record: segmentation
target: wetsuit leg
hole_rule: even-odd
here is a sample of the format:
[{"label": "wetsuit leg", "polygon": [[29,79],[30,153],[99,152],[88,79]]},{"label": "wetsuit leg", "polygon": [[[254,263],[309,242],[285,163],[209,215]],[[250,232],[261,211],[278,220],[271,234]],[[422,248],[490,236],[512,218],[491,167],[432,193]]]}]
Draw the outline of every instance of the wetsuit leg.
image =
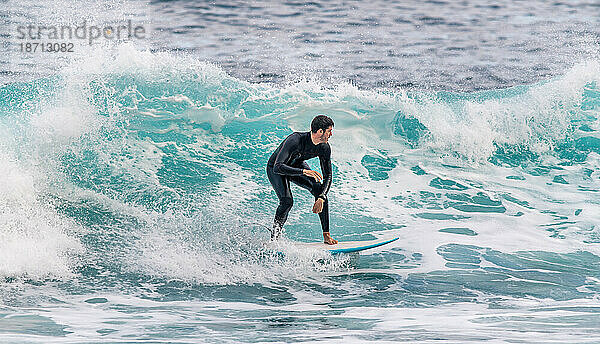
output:
[{"label": "wetsuit leg", "polygon": [[293,205],[293,199],[290,188],[289,177],[274,173],[273,168],[268,166],[267,167],[267,175],[270,182],[274,189],[279,200],[279,204],[275,216],[272,234],[271,237],[277,239],[281,234],[283,226]]},{"label": "wetsuit leg", "polygon": [[[310,191],[314,197],[316,202],[317,197],[321,192],[323,185],[317,182],[312,178],[302,175],[304,176],[292,176],[286,177],[295,184]],[[323,232],[329,232],[329,218],[328,203],[328,199],[325,199],[321,213],[318,214],[319,216]],[[305,169],[311,169],[306,162],[304,162],[302,168]],[[289,189],[289,183],[288,186]]]}]

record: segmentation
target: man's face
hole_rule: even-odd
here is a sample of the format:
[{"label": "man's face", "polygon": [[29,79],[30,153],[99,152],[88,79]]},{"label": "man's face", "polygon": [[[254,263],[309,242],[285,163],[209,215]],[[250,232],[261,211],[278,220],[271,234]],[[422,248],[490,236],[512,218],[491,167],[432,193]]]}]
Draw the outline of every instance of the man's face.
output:
[{"label": "man's face", "polygon": [[331,126],[324,131],[322,129],[318,129],[321,134],[321,136],[319,138],[322,143],[327,143],[329,138],[332,136],[333,131],[333,127]]}]

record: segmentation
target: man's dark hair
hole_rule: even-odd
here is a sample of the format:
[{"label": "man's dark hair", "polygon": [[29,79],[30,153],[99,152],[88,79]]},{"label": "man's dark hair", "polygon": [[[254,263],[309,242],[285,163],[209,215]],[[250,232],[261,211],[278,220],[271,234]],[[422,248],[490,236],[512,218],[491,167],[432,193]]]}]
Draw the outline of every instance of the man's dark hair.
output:
[{"label": "man's dark hair", "polygon": [[323,131],[332,126],[334,126],[334,124],[333,120],[329,117],[325,115],[318,115],[312,120],[311,125],[311,132],[316,133],[319,129],[323,129]]}]

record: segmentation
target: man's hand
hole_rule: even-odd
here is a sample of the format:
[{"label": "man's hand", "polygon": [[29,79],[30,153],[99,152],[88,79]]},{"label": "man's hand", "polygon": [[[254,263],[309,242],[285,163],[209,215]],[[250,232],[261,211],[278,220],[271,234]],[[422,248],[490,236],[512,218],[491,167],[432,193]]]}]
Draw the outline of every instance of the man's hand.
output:
[{"label": "man's hand", "polygon": [[313,206],[312,212],[317,214],[321,212],[323,208],[324,200],[321,198],[317,198]]},{"label": "man's hand", "polygon": [[316,181],[320,183],[321,182],[323,178],[321,174],[319,172],[311,170],[304,169],[303,172],[304,175],[314,178],[315,180]]},{"label": "man's hand", "polygon": [[323,232],[324,242],[325,243],[330,245],[334,245],[338,243],[338,241],[332,238],[331,237],[329,232]]}]

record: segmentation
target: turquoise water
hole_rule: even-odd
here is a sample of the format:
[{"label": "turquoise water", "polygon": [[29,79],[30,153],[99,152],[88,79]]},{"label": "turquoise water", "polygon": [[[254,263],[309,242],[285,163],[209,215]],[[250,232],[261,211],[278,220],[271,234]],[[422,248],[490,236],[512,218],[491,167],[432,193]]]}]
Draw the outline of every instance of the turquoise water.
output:
[{"label": "turquoise water", "polygon": [[[599,196],[600,184],[600,63],[596,60],[579,63],[559,76],[517,87],[465,93],[360,89],[348,82],[331,86],[308,80],[284,85],[248,83],[190,55],[150,52],[123,45],[72,63],[54,76],[4,85],[0,90],[0,327],[3,342],[51,343],[56,342],[239,342],[352,341],[477,342],[495,340],[510,342],[596,342],[600,340]],[[330,198],[333,237],[342,241],[398,236],[401,240],[360,255],[331,256],[321,252],[293,252],[283,257],[263,250],[277,202],[263,169],[270,154],[290,132],[307,130],[314,114],[328,113],[336,123],[331,140],[334,176]],[[318,217],[311,213],[311,196],[297,188],[292,190],[296,201],[285,229],[287,239],[299,241],[320,240]]]}]

